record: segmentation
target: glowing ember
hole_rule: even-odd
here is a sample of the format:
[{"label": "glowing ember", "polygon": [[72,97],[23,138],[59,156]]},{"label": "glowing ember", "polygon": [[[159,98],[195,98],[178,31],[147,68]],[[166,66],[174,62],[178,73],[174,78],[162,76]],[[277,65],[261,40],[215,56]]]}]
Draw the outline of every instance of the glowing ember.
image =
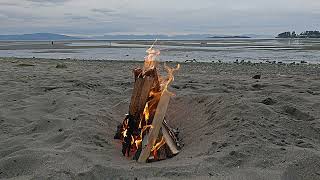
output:
[{"label": "glowing ember", "polygon": [[[144,112],[143,112],[146,124],[148,124],[149,116],[149,107],[147,102],[146,105],[144,109]],[[140,124],[141,126],[141,122],[140,120]]]},{"label": "glowing ember", "polygon": [[159,148],[165,144],[165,141],[163,137],[162,137],[160,142],[159,142],[156,144],[155,144],[151,150],[153,152],[159,150]]}]

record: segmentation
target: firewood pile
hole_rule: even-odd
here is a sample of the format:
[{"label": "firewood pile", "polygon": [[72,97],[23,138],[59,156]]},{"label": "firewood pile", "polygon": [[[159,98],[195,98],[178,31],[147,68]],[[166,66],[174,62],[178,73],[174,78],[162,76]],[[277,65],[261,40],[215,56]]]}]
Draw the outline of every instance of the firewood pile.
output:
[{"label": "firewood pile", "polygon": [[118,127],[114,138],[122,140],[122,153],[124,156],[131,157],[139,162],[148,162],[166,159],[178,154],[181,147],[178,138],[178,130],[171,128],[166,120],[167,119],[166,114],[169,102],[172,95],[175,95],[168,91],[168,86],[174,79],[173,73],[180,68],[179,63],[176,68],[171,68],[165,65],[164,66],[167,73],[166,77],[160,76],[159,69],[159,64],[155,59],[161,52],[150,47],[147,51],[148,54],[145,60],[143,68],[137,68],[133,70],[134,80],[135,80],[129,107],[129,112],[123,121]]}]

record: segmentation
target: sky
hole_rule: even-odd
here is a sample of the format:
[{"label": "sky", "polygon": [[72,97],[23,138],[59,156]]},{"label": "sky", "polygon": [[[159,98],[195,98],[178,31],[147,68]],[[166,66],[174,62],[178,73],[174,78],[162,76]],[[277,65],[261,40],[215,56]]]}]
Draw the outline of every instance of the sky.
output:
[{"label": "sky", "polygon": [[45,32],[85,36],[109,34],[166,34],[170,35],[181,34],[222,34],[226,35],[257,34],[273,35],[285,31],[294,31],[301,32],[307,30],[320,30],[320,0],[156,0],[43,0],[0,0],[0,34],[19,34],[41,32]]}]

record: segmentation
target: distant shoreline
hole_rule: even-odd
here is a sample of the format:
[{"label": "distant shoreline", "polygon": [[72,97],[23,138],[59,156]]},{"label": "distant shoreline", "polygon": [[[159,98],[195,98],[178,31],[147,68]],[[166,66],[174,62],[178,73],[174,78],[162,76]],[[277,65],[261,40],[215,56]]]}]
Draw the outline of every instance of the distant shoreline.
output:
[{"label": "distant shoreline", "polygon": [[174,40],[206,40],[214,38],[221,38],[225,39],[236,38],[269,38],[273,36],[267,35],[246,34],[238,35],[229,35],[201,34],[191,34],[177,35],[155,34],[136,35],[132,34],[124,35],[111,35],[89,36],[84,36],[70,35],[72,36],[62,34],[48,33],[33,33],[31,34],[21,34],[5,35],[7,34],[1,35],[0,33],[0,41],[3,40],[45,40],[49,41],[64,40],[95,40],[99,39],[108,40],[153,40],[157,39]]},{"label": "distant shoreline", "polygon": [[[272,61],[239,61],[200,61],[177,61],[171,60],[173,61],[161,61],[161,63],[169,63],[190,64],[228,64],[249,65],[247,66],[256,65],[269,65],[274,66],[272,65],[279,66],[301,65],[303,66],[307,65],[308,66],[312,66],[319,67],[320,63],[315,63],[303,61],[304,62],[292,62]],[[87,62],[103,62],[107,63],[109,62],[136,63],[140,63],[144,61],[144,59],[138,60],[133,59],[131,60],[106,59],[87,59],[67,58],[53,58],[55,57],[49,58],[44,58],[16,57],[4,57],[0,56],[0,61],[3,60],[11,60],[16,61],[14,60],[29,61],[51,61],[72,62],[76,62],[80,61]]]},{"label": "distant shoreline", "polygon": [[241,38],[248,39],[253,37],[245,36],[213,36],[208,38],[219,39],[233,39],[231,38],[238,39],[243,39]]}]

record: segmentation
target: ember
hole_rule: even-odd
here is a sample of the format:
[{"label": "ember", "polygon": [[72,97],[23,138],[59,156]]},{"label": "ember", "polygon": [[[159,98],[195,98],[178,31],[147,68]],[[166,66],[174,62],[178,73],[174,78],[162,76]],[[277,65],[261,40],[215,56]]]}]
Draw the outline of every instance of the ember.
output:
[{"label": "ember", "polygon": [[176,68],[171,68],[165,65],[164,66],[167,73],[167,77],[161,77],[157,67],[159,66],[155,58],[160,55],[160,51],[153,48],[153,44],[146,52],[148,54],[145,59],[143,68],[138,68],[133,70],[135,80],[134,87],[131,98],[131,102],[129,108],[129,114],[127,114],[121,125],[119,125],[114,139],[122,139],[122,152],[124,156],[132,157],[139,162],[149,162],[153,160],[161,160],[175,155],[179,153],[180,146],[177,137],[178,133],[174,129],[170,128],[165,119],[165,116],[170,98],[174,94],[168,91],[168,86],[174,79],[173,73],[180,68],[179,63]]}]

